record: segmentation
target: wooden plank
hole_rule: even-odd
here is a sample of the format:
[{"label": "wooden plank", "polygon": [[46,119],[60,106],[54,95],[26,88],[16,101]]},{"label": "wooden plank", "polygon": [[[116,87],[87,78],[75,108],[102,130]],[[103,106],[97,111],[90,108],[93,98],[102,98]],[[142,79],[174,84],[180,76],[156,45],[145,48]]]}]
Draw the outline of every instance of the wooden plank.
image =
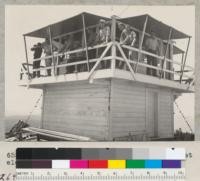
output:
[{"label": "wooden plank", "polygon": [[24,131],[35,133],[41,135],[43,135],[55,138],[67,140],[76,141],[74,140],[85,141],[91,141],[91,139],[90,138],[77,135],[70,134],[57,132],[55,131],[43,129],[36,128],[32,127],[27,127],[29,128],[23,128],[23,132]]},{"label": "wooden plank", "polygon": [[170,30],[167,43],[165,53],[164,58],[162,62],[162,68],[161,66],[162,71],[160,76],[161,76],[162,79],[163,74],[165,79],[165,73],[163,69],[165,68],[166,69],[165,65],[166,61],[167,54],[168,50],[169,43],[171,38],[172,32],[172,28],[170,28]]},{"label": "wooden plank", "polygon": [[27,67],[28,77],[29,81],[31,79],[29,67],[28,54],[27,49],[26,38],[27,37],[23,36],[24,40],[25,51],[26,59],[26,63],[28,66]]},{"label": "wooden plank", "polygon": [[[53,71],[54,77],[56,75],[56,71],[54,58],[53,51],[52,37],[51,30],[51,26],[48,27],[49,34],[49,38],[51,51],[52,61],[53,67]],[[50,68],[49,66],[48,68]]]},{"label": "wooden plank", "polygon": [[[182,68],[182,72],[185,68],[185,66],[187,58],[189,48],[191,37],[189,37],[187,46],[186,50],[186,54],[185,55],[183,64]],[[183,71],[180,77],[180,84],[182,81],[183,75]]]},{"label": "wooden plank", "polygon": [[85,22],[85,18],[83,13],[82,15],[83,29],[84,35],[85,49],[86,49],[85,53],[86,51],[87,65],[88,73],[90,71],[89,64],[88,50],[87,41],[86,31]]}]

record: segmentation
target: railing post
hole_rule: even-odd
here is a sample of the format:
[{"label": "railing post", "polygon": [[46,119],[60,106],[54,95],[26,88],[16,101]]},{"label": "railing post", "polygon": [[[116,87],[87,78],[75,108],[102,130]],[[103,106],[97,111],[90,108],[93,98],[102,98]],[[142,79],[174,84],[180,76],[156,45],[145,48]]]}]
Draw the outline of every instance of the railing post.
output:
[{"label": "railing post", "polygon": [[112,73],[114,74],[115,69],[116,65],[116,24],[117,26],[116,21],[116,16],[112,16],[111,19],[112,17],[111,32],[111,39],[112,43],[111,56],[112,54],[111,67]]},{"label": "railing post", "polygon": [[52,61],[53,67],[53,71],[54,77],[56,74],[55,69],[56,71],[55,66],[55,65],[53,53],[53,47],[52,40],[51,27],[50,26],[48,27],[49,33],[49,37],[51,52]]},{"label": "railing post", "polygon": [[137,69],[139,61],[141,56],[141,52],[144,39],[145,31],[146,31],[146,27],[148,20],[148,16],[147,14],[144,24],[142,34],[141,40],[139,44],[139,49],[137,62],[135,68],[135,73],[137,73]]},{"label": "railing post", "polygon": [[25,35],[23,35],[25,48],[26,61],[27,65],[28,78],[30,81],[31,77],[31,76],[29,68],[28,56],[27,49],[26,39]]},{"label": "railing post", "polygon": [[180,76],[181,78],[181,74],[183,69],[184,55],[184,51],[182,54],[181,64],[180,71]]},{"label": "railing post", "polygon": [[191,37],[189,37],[187,46],[185,55],[184,60],[182,67],[182,70],[180,78],[180,84],[182,81],[183,74],[185,67],[185,65],[187,57],[189,47],[190,43],[190,41]]},{"label": "railing post", "polygon": [[84,41],[85,47],[83,48],[86,48],[86,55],[87,63],[87,67],[88,73],[90,71],[89,62],[88,50],[87,41],[86,29],[85,24],[85,17],[83,13],[82,16],[83,27],[84,37]]},{"label": "railing post", "polygon": [[163,69],[165,68],[166,58],[168,50],[169,43],[171,38],[172,33],[172,29],[170,26],[170,30],[167,43],[164,57],[162,64],[162,65],[161,69],[162,67],[161,74],[160,76],[165,78],[165,73]]}]

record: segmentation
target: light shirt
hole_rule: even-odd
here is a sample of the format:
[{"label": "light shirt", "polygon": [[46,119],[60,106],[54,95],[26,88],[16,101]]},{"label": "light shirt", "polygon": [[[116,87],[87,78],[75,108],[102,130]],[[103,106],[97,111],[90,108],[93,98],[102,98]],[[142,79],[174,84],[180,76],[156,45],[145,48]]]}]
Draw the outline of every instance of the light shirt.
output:
[{"label": "light shirt", "polygon": [[146,40],[145,45],[146,49],[149,50],[158,51],[159,47],[159,43],[157,39],[152,37],[150,37]]},{"label": "light shirt", "polygon": [[124,29],[121,34],[120,39],[120,43],[127,45],[134,46],[136,39],[136,33],[133,31],[127,31],[127,29]]}]

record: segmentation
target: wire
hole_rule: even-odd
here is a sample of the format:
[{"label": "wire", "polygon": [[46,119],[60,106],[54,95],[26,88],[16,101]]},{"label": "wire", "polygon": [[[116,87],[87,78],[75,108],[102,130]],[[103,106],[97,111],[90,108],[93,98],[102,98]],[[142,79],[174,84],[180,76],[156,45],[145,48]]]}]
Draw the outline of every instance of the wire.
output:
[{"label": "wire", "polygon": [[174,101],[175,104],[179,112],[183,118],[189,128],[191,132],[192,134],[193,132],[193,131],[189,123],[184,115],[182,111],[178,105],[176,101]]},{"label": "wire", "polygon": [[33,113],[38,106],[38,105],[40,101],[43,96],[43,93],[42,93],[37,100],[33,108],[30,112],[29,115],[28,114],[26,121],[25,119],[26,124],[30,119]]},{"label": "wire", "polygon": [[[117,16],[121,17],[123,13],[127,10],[128,10],[128,9],[130,6],[131,5],[126,5],[128,6],[124,8]],[[130,2],[131,1],[127,2],[127,4]]]}]

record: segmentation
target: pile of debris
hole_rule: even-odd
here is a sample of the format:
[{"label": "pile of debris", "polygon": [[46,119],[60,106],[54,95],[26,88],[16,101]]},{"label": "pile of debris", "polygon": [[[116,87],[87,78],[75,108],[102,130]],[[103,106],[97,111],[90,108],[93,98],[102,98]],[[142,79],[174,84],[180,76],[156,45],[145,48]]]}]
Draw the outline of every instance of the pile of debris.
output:
[{"label": "pile of debris", "polygon": [[22,141],[24,139],[22,135],[23,130],[21,129],[28,127],[29,127],[29,125],[21,120],[19,120],[18,123],[17,123],[12,127],[10,131],[6,133],[6,141]]}]

